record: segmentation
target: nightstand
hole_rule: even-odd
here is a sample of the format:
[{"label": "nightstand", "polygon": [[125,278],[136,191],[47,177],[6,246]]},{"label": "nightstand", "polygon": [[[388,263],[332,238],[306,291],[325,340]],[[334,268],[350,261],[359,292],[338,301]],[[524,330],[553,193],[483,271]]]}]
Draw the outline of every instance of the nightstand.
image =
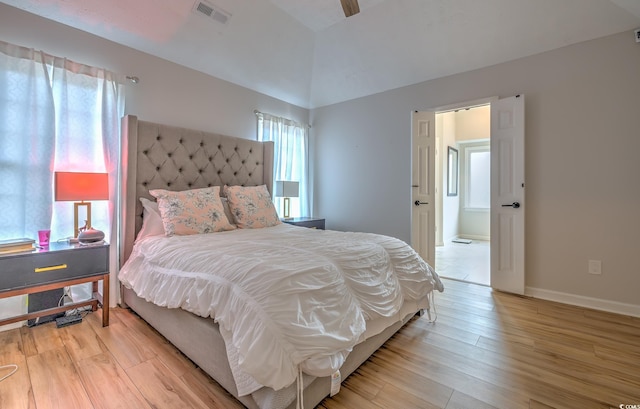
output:
[{"label": "nightstand", "polygon": [[305,227],[310,228],[320,229],[325,230],[325,218],[301,217],[297,218],[287,219],[280,219],[285,223],[297,226]]},{"label": "nightstand", "polygon": [[[89,245],[62,243],[51,243],[49,247],[37,249],[32,252],[9,254],[0,256],[0,298],[31,294],[83,283],[92,283],[92,298],[85,300],[5,319],[0,320],[0,325],[3,325],[54,314],[81,307],[91,305],[94,312],[100,305],[102,309],[102,326],[108,326],[109,322],[109,243],[104,243]],[[98,294],[98,283],[101,279],[103,283],[103,295]]]}]

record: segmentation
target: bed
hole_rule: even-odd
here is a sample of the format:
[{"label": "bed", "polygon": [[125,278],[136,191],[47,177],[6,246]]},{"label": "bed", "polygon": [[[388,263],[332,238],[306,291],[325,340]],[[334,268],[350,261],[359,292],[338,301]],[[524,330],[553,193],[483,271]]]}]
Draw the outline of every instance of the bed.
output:
[{"label": "bed", "polygon": [[[343,380],[416,314],[429,309],[434,289],[443,290],[437,274],[402,241],[381,235],[321,231],[288,225],[276,221],[245,216],[249,211],[235,204],[250,193],[269,198],[273,182],[273,144],[147,122],[129,114],[123,118],[123,168],[121,263],[122,303],[139,315],[248,408],[255,409],[313,408],[330,393],[337,370]],[[152,216],[159,205],[165,217],[178,200],[195,200],[215,200],[212,234],[180,234],[180,228],[206,228],[200,223],[173,225],[163,218],[165,230],[177,235],[148,234]],[[372,273],[362,274],[364,261],[373,265]],[[256,220],[267,223],[263,225],[250,225]],[[393,290],[394,286],[402,286],[400,293]]]}]

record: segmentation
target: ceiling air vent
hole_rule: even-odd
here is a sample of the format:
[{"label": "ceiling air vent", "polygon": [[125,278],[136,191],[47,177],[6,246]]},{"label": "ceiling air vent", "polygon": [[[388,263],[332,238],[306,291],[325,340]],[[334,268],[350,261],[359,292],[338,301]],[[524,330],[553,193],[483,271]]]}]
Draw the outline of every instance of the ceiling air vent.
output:
[{"label": "ceiling air vent", "polygon": [[195,2],[193,9],[195,13],[200,15],[206,17],[210,18],[222,24],[226,24],[231,16],[231,14],[223,10],[219,7],[208,2],[199,0]]}]

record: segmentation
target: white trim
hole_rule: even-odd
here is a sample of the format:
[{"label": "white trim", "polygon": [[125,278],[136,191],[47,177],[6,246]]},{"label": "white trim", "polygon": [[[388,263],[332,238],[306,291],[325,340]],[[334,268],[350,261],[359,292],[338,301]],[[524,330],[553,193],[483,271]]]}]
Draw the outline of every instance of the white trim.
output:
[{"label": "white trim", "polygon": [[438,114],[449,112],[461,109],[472,108],[480,106],[489,105],[493,102],[497,101],[500,97],[494,96],[490,97],[474,100],[470,101],[451,104],[430,109],[426,109],[426,111],[433,111]]},{"label": "white trim", "polygon": [[25,320],[26,321],[22,321],[10,324],[2,325],[4,326],[0,327],[0,332],[8,331],[11,330],[19,328],[27,325],[27,321]]},{"label": "white trim", "polygon": [[622,303],[615,301],[601,299],[583,296],[538,288],[525,287],[525,295],[541,299],[598,310],[631,316],[640,317],[640,305]]}]

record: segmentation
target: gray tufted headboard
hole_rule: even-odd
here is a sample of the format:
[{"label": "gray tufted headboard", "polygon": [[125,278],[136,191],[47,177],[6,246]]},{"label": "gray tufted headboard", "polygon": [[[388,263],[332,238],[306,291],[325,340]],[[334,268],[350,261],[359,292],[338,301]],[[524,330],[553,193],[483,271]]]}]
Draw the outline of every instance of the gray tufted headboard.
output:
[{"label": "gray tufted headboard", "polygon": [[138,198],[145,197],[153,200],[148,191],[152,189],[163,189],[177,191],[214,186],[232,185],[255,186],[265,184],[272,193],[273,179],[273,164],[274,146],[272,142],[262,142],[175,127],[142,121],[132,114],[122,118],[123,149],[122,196],[122,218],[120,252],[120,266],[124,263],[131,252],[134,240],[142,225],[142,206]]}]

